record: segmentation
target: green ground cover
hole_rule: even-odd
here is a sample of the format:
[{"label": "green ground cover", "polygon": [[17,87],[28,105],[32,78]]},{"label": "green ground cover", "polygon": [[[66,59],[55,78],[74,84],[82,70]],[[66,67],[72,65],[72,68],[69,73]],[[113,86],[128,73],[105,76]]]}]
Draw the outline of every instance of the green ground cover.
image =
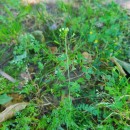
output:
[{"label": "green ground cover", "polygon": [[[5,0],[0,3],[0,26],[0,66],[2,70],[16,79],[16,82],[13,83],[1,76],[0,79],[0,93],[2,97],[5,94],[3,98],[10,100],[9,95],[15,103],[24,101],[29,103],[26,108],[21,111],[16,113],[12,118],[1,123],[0,129],[3,130],[130,130],[130,94],[129,73],[125,69],[126,76],[123,75],[118,65],[113,62],[112,57],[115,57],[123,61],[129,62],[130,56],[129,52],[130,34],[130,18],[126,11],[113,2],[104,5],[101,0],[84,0],[78,3],[80,6],[74,6],[71,4],[60,2],[54,5],[50,5],[40,4],[32,6],[22,6],[19,0]],[[17,94],[23,97],[22,100],[15,101],[18,96],[14,97]],[[1,112],[6,108],[1,102],[0,107]]]}]

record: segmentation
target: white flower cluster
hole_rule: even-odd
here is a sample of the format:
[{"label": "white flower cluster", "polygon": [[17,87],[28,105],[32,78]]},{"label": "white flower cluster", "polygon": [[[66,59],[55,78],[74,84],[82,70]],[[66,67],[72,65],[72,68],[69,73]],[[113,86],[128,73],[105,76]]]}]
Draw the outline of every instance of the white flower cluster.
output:
[{"label": "white flower cluster", "polygon": [[67,28],[61,28],[59,29],[60,33],[60,37],[63,38],[65,38],[67,35],[69,31],[69,30],[68,26]]}]

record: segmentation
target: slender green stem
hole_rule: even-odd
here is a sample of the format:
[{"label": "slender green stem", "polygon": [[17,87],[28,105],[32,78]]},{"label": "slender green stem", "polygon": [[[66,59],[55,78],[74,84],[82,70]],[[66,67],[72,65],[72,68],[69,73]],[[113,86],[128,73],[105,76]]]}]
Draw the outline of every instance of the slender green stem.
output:
[{"label": "slender green stem", "polygon": [[68,49],[67,42],[67,38],[65,38],[65,49],[67,61],[66,63],[67,69],[68,82],[68,86],[69,94],[69,100],[70,98],[70,73],[69,66],[69,62]]},{"label": "slender green stem", "polygon": [[[67,37],[65,37],[65,49],[67,61],[66,62],[67,69],[68,81],[68,86],[69,96],[68,94],[69,98],[69,103],[70,107],[69,105],[70,112],[71,110],[71,104],[70,91],[70,74],[69,65],[69,61],[68,50],[67,41]],[[67,130],[70,129],[68,127],[68,123],[67,126]]]}]

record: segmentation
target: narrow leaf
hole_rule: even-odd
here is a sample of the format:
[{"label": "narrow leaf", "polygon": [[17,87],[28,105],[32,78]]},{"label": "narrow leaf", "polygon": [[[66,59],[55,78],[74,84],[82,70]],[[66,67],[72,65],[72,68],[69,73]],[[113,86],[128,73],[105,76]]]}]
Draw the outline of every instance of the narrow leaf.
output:
[{"label": "narrow leaf", "polygon": [[124,61],[118,60],[120,59],[115,58],[118,63],[130,74],[130,64]]}]

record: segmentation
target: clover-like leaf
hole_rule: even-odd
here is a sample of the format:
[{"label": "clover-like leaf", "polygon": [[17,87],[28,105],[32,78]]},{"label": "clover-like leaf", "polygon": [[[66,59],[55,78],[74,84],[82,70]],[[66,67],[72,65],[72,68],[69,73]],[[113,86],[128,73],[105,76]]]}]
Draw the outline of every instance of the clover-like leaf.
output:
[{"label": "clover-like leaf", "polygon": [[6,94],[2,94],[4,95],[0,95],[0,105],[2,105],[12,100],[12,97],[10,97]]}]

